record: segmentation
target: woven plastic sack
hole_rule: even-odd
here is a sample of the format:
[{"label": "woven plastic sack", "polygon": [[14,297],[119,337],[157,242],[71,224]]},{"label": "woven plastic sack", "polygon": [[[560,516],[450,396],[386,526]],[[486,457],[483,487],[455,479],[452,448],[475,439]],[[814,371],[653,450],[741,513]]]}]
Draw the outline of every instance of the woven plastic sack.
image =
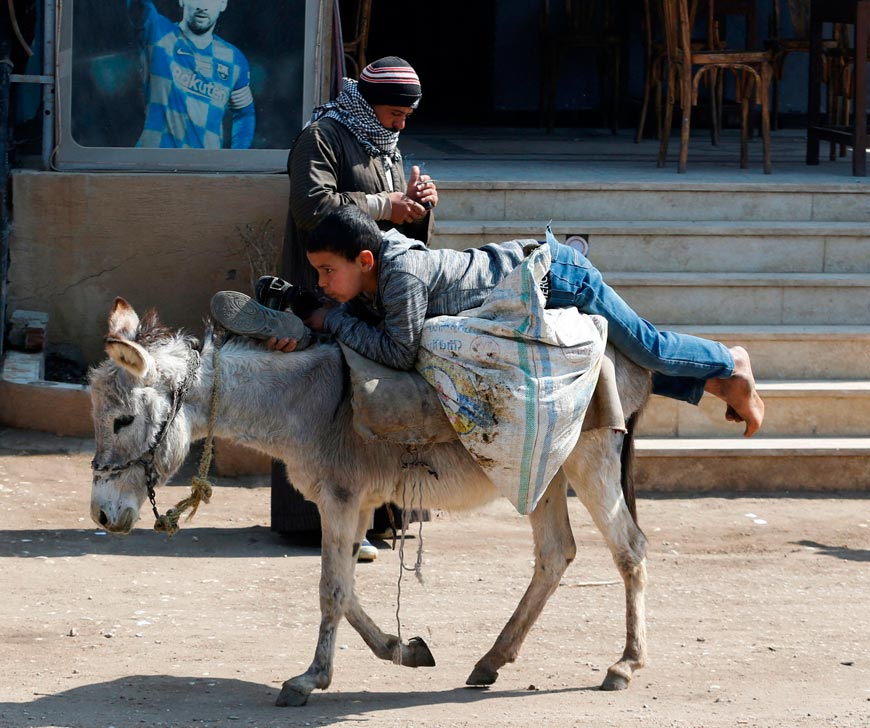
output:
[{"label": "woven plastic sack", "polygon": [[435,387],[447,415],[462,442],[500,490],[523,515],[531,512],[561,465],[578,442],[586,409],[595,388],[606,340],[606,322],[599,317],[585,315],[574,309],[545,309],[546,300],[539,284],[550,270],[550,248],[544,244],[535,249],[488,297],[480,307],[455,316],[438,316],[426,322],[416,369]]}]

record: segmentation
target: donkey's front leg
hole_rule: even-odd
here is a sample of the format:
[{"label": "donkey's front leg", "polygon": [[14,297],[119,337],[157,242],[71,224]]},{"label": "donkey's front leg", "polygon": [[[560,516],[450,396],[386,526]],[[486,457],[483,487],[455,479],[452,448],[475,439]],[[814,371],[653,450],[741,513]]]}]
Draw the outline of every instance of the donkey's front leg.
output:
[{"label": "donkey's front leg", "polygon": [[357,528],[359,508],[357,502],[348,500],[348,490],[324,487],[318,507],[320,514],[322,531],[320,597],[321,620],[317,645],[313,661],[305,673],[285,681],[276,702],[278,706],[304,706],[312,690],[328,688],[332,678],[337,627],[352,598],[355,561],[354,554],[354,539]]},{"label": "donkey's front leg", "polygon": [[424,640],[419,637],[412,638],[406,643],[402,643],[398,636],[383,632],[364,610],[354,594],[348,606],[346,617],[375,655],[381,659],[386,660],[409,667],[432,667],[436,664],[433,656]]},{"label": "donkey's front leg", "polygon": [[[350,623],[377,657],[410,667],[430,667],[435,665],[434,659],[423,639],[416,636],[403,645],[397,636],[383,632],[364,610],[354,590],[349,600],[345,615]],[[371,508],[364,508],[359,515],[355,545],[359,544],[364,537],[371,519]]]}]

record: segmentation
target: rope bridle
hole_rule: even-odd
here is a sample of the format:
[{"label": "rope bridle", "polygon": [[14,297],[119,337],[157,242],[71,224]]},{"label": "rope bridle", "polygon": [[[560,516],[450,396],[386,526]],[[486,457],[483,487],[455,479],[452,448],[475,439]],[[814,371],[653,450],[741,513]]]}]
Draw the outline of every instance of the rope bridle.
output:
[{"label": "rope bridle", "polygon": [[101,465],[94,459],[91,464],[93,473],[120,473],[137,466],[142,467],[145,478],[148,498],[155,518],[154,530],[165,532],[171,536],[178,531],[178,520],[185,510],[192,508],[188,521],[195,514],[200,502],[208,503],[212,493],[212,487],[206,476],[211,462],[213,447],[213,435],[220,385],[220,372],[218,364],[219,345],[215,342],[213,348],[214,374],[206,443],[201,457],[198,475],[193,478],[191,486],[191,495],[161,516],[157,507],[155,487],[160,478],[154,463],[157,449],[162,445],[172,425],[179,413],[199,371],[201,358],[198,352],[191,348],[185,376],[181,383],[173,390],[170,408],[152,443],[143,454],[121,465]]}]

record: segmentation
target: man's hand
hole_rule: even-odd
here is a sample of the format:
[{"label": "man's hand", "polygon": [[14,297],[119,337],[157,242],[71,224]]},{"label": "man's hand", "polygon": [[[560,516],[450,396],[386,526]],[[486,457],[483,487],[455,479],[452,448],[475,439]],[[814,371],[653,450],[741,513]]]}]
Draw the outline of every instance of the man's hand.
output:
[{"label": "man's hand", "polygon": [[391,204],[389,220],[396,224],[411,223],[426,216],[427,210],[419,203],[414,201],[409,195],[399,192],[393,192],[388,195]]},{"label": "man's hand", "polygon": [[[434,180],[427,174],[421,174],[419,166],[413,165],[408,184],[407,196],[416,201],[426,209],[434,208],[438,203],[438,195]],[[425,208],[427,202],[429,207]]]}]

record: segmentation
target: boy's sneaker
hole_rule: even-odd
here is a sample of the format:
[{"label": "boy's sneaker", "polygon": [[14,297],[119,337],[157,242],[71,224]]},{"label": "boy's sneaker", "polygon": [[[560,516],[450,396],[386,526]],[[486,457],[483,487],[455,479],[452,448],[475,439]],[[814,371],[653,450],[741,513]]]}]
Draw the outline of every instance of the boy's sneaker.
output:
[{"label": "boy's sneaker", "polygon": [[229,331],[236,334],[264,340],[274,337],[278,339],[292,339],[298,341],[297,349],[301,349],[308,345],[311,333],[300,318],[289,312],[277,311],[264,306],[245,294],[235,291],[223,291],[215,294],[211,300],[211,311],[214,318],[218,323]]},{"label": "boy's sneaker", "polygon": [[273,276],[261,276],[255,284],[255,298],[260,304],[275,310],[291,312],[304,320],[315,310],[323,305],[318,295],[313,291],[295,286],[280,278]]},{"label": "boy's sneaker", "polygon": [[577,250],[585,257],[588,257],[589,247],[589,243],[585,238],[579,235],[571,235],[565,239],[564,244]]},{"label": "boy's sneaker", "polygon": [[367,539],[363,539],[359,547],[357,559],[358,562],[370,562],[376,560],[378,553],[378,549],[370,543]]}]

